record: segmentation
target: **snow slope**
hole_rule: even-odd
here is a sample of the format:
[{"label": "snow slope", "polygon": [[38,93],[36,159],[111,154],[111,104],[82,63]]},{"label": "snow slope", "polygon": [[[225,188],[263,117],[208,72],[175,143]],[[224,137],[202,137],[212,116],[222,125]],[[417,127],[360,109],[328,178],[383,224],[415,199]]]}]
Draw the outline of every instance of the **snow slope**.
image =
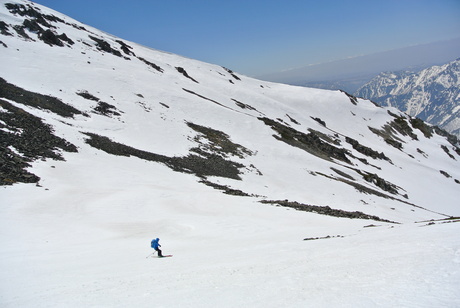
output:
[{"label": "snow slope", "polygon": [[[1,1],[0,6],[0,77],[6,81],[0,85],[2,164],[13,164],[15,172],[2,168],[0,220],[1,266],[0,302],[3,307],[152,307],[232,307],[237,305],[253,307],[348,307],[391,306],[424,307],[460,305],[459,283],[460,243],[458,236],[460,157],[456,144],[428,126],[417,128],[411,118],[393,108],[378,108],[372,103],[340,92],[296,87],[260,81],[243,76],[228,69],[152,49],[111,36],[30,1]],[[35,145],[33,136],[25,138],[28,128],[14,122],[28,114],[52,126],[54,134],[76,147],[51,147],[63,160],[52,159],[44,154],[28,153],[17,140]],[[13,180],[19,161],[29,162],[28,171],[40,178],[36,181]],[[150,258],[150,239],[160,237],[164,253],[175,255],[167,259]],[[56,107],[30,104],[44,99],[36,93],[57,98]],[[357,212],[368,216],[346,218]],[[64,110],[73,110],[69,117]]]}]

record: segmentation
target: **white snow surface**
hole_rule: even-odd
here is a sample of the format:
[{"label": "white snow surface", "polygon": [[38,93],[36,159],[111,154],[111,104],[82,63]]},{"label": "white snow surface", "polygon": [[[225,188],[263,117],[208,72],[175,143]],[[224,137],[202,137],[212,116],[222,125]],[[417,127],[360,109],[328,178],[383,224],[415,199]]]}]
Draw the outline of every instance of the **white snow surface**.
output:
[{"label": "white snow surface", "polygon": [[[38,185],[18,183],[0,187],[0,307],[456,307],[460,307],[460,223],[454,217],[460,216],[460,167],[460,157],[446,139],[438,135],[428,138],[414,128],[418,140],[398,135],[403,144],[402,151],[391,146],[368,128],[380,128],[394,119],[388,112],[409,118],[394,108],[379,108],[360,98],[355,105],[343,92],[296,87],[255,80],[220,67],[145,47],[112,36],[30,1],[0,1],[0,20],[12,25],[20,25],[26,17],[9,13],[5,3],[30,5],[44,13],[59,17],[67,23],[50,21],[56,34],[64,33],[76,43],[62,47],[46,45],[32,32],[25,30],[31,39],[24,39],[10,27],[11,36],[0,35],[0,56],[0,78],[27,90],[56,97],[89,115],[64,118],[51,112],[8,101],[52,125],[57,135],[78,146],[78,153],[61,152],[66,161],[38,160],[28,169],[41,178]],[[95,133],[140,150],[170,156],[187,156],[198,134],[185,123],[190,122],[224,132],[234,142],[252,151],[254,155],[228,158],[246,166],[240,180],[208,176],[208,181],[257,195],[253,197],[232,196],[202,184],[197,176],[173,171],[163,164],[134,157],[115,156],[89,146],[83,132]],[[257,117],[274,119],[306,134],[312,129],[340,141],[340,146],[349,150],[352,164],[322,159],[273,138],[278,134]],[[261,203],[263,199],[292,201],[350,211],[361,211],[396,223],[334,217]],[[109,117],[92,112],[97,103],[75,94],[83,90],[114,106],[122,115]],[[375,174],[400,188],[400,194],[394,196],[360,177],[356,169]],[[135,56],[122,53],[125,58],[100,51],[88,35],[102,39],[120,50],[119,40],[130,46]],[[344,141],[346,135],[387,156],[392,162],[366,157]],[[337,178],[341,178],[331,167],[348,174],[359,184],[394,198],[362,193]],[[150,240],[157,237],[165,254],[173,254],[172,258],[153,258]],[[196,82],[179,73],[176,67],[182,67]],[[162,73],[139,59],[144,59],[161,67]],[[327,123],[325,127],[312,118],[318,118]],[[241,109],[235,101],[251,106]],[[451,159],[441,147],[450,149]]]}]

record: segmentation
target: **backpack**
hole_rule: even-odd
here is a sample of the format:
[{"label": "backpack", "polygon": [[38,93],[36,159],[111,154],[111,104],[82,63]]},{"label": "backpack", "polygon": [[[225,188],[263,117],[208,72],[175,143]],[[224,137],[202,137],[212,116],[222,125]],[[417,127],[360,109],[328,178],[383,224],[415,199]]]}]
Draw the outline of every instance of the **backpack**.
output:
[{"label": "backpack", "polygon": [[153,239],[151,242],[151,248],[158,249],[159,246],[158,241],[159,243],[159,238],[155,238],[157,239]]}]

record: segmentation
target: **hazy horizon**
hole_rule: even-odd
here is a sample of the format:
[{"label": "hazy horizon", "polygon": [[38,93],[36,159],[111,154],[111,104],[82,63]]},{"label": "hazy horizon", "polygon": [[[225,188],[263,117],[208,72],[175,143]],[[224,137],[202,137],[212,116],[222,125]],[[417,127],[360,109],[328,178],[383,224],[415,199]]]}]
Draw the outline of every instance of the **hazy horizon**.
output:
[{"label": "hazy horizon", "polygon": [[39,0],[35,2],[49,7],[88,25],[125,39],[150,47],[210,63],[221,65],[248,76],[258,76],[317,63],[323,63],[417,45],[455,38],[460,35],[460,1],[452,0],[435,1],[427,0],[397,0],[375,1],[353,0],[348,1],[332,0],[325,1],[291,0],[281,2],[269,0],[236,1],[228,2],[201,0],[194,1],[182,0],[159,1],[91,0],[68,1],[54,0]]},{"label": "hazy horizon", "polygon": [[[366,55],[311,65],[259,76],[256,77],[268,81],[278,82],[296,85],[309,86],[331,89],[342,89],[346,91],[353,92],[367,80],[384,71],[396,71],[408,69],[417,70],[425,68],[434,65],[441,65],[455,60],[460,57],[460,37],[455,39],[440,41],[427,44],[423,44]],[[339,82],[336,86],[332,84]]]}]

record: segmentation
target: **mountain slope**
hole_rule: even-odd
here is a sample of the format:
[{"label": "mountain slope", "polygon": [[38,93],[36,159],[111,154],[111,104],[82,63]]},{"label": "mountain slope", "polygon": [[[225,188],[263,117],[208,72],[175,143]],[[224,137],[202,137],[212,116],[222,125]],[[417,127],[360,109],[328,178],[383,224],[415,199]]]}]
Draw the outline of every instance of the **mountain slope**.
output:
[{"label": "mountain slope", "polygon": [[[363,100],[358,100],[343,93],[293,87],[262,82],[235,74],[230,70],[165,53],[151,50],[80,25],[58,14],[41,14],[32,6],[6,5],[10,20],[4,30],[9,34],[2,36],[4,60],[2,104],[20,106],[29,113],[43,119],[54,128],[55,134],[77,148],[97,147],[112,154],[139,157],[164,163],[173,170],[191,173],[200,176],[220,176],[231,179],[223,182],[239,190],[249,182],[253,185],[247,193],[278,200],[297,194],[295,201],[302,201],[304,193],[291,182],[293,175],[327,187],[332,191],[344,187],[352,192],[367,189],[389,204],[413,204],[431,207],[426,197],[417,200],[419,193],[402,180],[407,162],[415,162],[421,166],[432,157],[445,156],[448,165],[432,166],[437,177],[445,178],[439,171],[449,172],[458,155],[454,146],[446,141],[433,141],[441,138],[426,125],[415,129],[411,119],[394,109],[390,112]],[[282,192],[269,197],[264,181],[276,175],[277,181],[285,181],[280,187]],[[332,192],[320,198],[309,197],[304,201],[316,203],[330,202],[344,206],[342,196],[335,199]],[[44,101],[40,106],[18,100],[34,93],[45,95],[32,101]],[[454,189],[459,188],[455,180],[460,177],[452,173],[453,178],[446,179]],[[43,41],[46,32],[48,37],[67,37],[66,42],[61,39]],[[128,146],[124,150],[110,151],[116,144]],[[353,210],[363,195],[352,193],[360,199],[351,201]],[[16,128],[10,127],[1,133],[8,135]],[[286,154],[294,157],[283,166]],[[224,148],[222,142],[232,142],[233,146]],[[39,30],[33,32],[27,27],[31,24]],[[218,174],[224,169],[231,174]],[[273,166],[273,161],[278,161],[280,166]],[[292,192],[286,191],[286,187],[292,187]],[[204,165],[206,170],[197,170]]]},{"label": "mountain slope", "polygon": [[[382,108],[342,92],[303,88],[265,82],[243,76],[228,69],[140,46],[91,28],[57,12],[28,1],[0,1],[0,13],[0,83],[1,197],[3,205],[0,211],[3,278],[0,301],[6,306],[83,306],[88,305],[129,306],[151,306],[156,298],[163,305],[212,307],[241,304],[264,307],[270,304],[325,306],[345,302],[364,307],[371,302],[340,282],[342,278],[367,288],[370,297],[380,296],[376,302],[402,304],[406,293],[396,290],[412,279],[417,280],[413,291],[420,301],[440,304],[437,287],[419,278],[427,274],[447,291],[455,290],[459,275],[444,276],[457,264],[457,220],[450,216],[459,216],[460,154],[456,141],[444,133],[393,108]],[[162,237],[164,251],[175,255],[167,260],[146,259],[151,237]],[[418,262],[419,269],[398,274],[414,260],[405,256],[425,252],[433,241],[437,246],[428,258]],[[393,286],[375,287],[369,277],[371,272],[376,279],[398,280]],[[448,258],[450,263],[434,274],[432,270]],[[437,220],[428,228],[418,228],[428,224],[417,222],[431,219]],[[337,290],[325,304],[326,289]],[[402,250],[401,254],[385,256],[386,250]],[[329,239],[325,241],[302,242],[303,238]],[[346,268],[353,268],[360,276],[353,278]],[[337,255],[349,257],[345,263],[338,263]],[[317,281],[321,290],[308,294]],[[414,241],[422,241],[418,247],[406,245]],[[388,267],[388,273],[379,272],[379,266]],[[375,241],[383,244],[374,252]],[[455,304],[455,295],[446,300]],[[274,296],[280,288],[285,293]]]},{"label": "mountain slope", "polygon": [[441,66],[435,66],[416,72],[388,72],[382,73],[376,77],[357,91],[355,95],[365,98],[370,99],[384,106],[393,106],[413,116],[438,126],[458,136],[460,136],[460,59]]}]

